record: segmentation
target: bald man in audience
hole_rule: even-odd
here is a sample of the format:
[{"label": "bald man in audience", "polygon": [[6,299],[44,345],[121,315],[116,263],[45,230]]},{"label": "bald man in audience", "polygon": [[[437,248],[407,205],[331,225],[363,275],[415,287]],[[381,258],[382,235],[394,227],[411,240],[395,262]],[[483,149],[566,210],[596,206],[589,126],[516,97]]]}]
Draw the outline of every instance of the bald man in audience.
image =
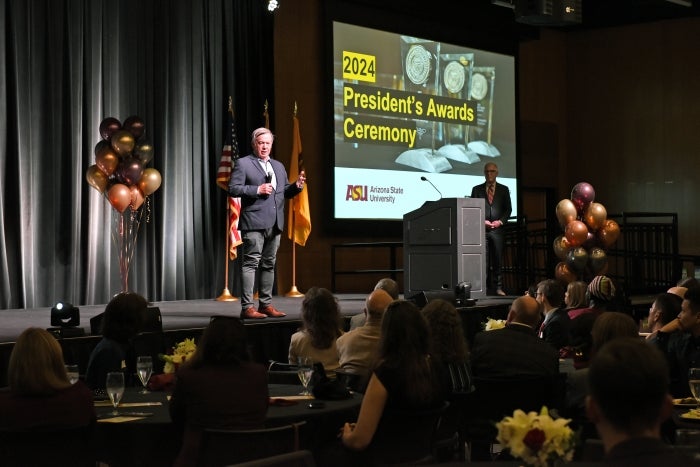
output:
[{"label": "bald man in audience", "polygon": [[539,303],[531,296],[522,296],[513,301],[507,317],[507,323],[504,328],[480,332],[476,334],[470,357],[472,372],[475,377],[512,379],[516,377],[553,376],[557,374],[559,370],[558,351],[538,337],[536,330],[541,320],[540,307]]},{"label": "bald man in audience", "polygon": [[[381,289],[385,291],[394,299],[398,299],[400,294],[398,283],[390,278],[381,278],[375,286],[374,290]],[[364,325],[367,317],[366,310],[362,310],[364,311],[351,317],[350,326],[350,330],[353,330]]]},{"label": "bald man in audience", "polygon": [[366,300],[366,308],[367,320],[364,325],[348,332],[338,338],[336,344],[338,351],[340,368],[351,373],[362,374],[368,374],[370,368],[376,359],[381,331],[381,324],[383,313],[393,298],[385,291],[381,289],[375,289]]}]

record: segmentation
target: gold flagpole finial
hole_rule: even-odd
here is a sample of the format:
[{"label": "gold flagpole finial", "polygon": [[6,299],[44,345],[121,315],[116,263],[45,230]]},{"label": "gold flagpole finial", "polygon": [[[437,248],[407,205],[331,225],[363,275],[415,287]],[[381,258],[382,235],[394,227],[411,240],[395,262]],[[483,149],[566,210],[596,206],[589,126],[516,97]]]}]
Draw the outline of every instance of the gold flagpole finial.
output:
[{"label": "gold flagpole finial", "polygon": [[268,109],[268,100],[266,98],[264,105],[264,109],[266,113]]},{"label": "gold flagpole finial", "polygon": [[297,102],[297,101],[295,101],[294,104],[294,109],[293,114],[296,118],[298,109]]},{"label": "gold flagpole finial", "polygon": [[232,96],[228,96],[228,111],[231,112],[233,111],[232,102]]}]

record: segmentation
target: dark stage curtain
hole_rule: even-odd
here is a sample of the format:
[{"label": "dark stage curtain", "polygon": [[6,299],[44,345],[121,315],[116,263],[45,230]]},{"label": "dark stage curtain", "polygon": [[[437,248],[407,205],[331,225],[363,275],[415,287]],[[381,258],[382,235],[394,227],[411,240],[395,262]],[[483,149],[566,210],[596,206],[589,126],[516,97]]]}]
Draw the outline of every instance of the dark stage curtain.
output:
[{"label": "dark stage curtain", "polygon": [[[152,301],[215,298],[224,287],[226,216],[225,193],[214,183],[224,140],[224,127],[229,95],[233,97],[241,153],[249,153],[251,130],[264,124],[264,101],[273,102],[273,19],[262,0],[0,0],[1,49],[0,72],[0,308],[33,308],[49,306],[59,299],[78,304],[102,304],[122,289],[117,249],[111,238],[114,210],[105,197],[86,183],[86,169],[95,162],[94,149],[100,138],[99,123],[109,115],[122,121],[133,114],[143,118],[147,138],[154,146],[154,158],[147,166],[156,168],[162,175],[162,186],[148,199],[149,208],[143,215],[129,274],[129,290],[141,293]],[[232,262],[229,275],[231,291],[236,269]]]}]

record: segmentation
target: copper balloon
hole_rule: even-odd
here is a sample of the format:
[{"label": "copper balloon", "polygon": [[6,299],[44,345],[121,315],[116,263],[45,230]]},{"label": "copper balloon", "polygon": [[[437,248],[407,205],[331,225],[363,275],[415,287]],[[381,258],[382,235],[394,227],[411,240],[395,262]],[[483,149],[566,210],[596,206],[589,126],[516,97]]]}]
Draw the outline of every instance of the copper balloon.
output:
[{"label": "copper balloon", "polygon": [[582,182],[575,185],[572,190],[570,197],[576,208],[579,215],[583,216],[588,206],[595,200],[595,191],[589,183]]},{"label": "copper balloon", "polygon": [[105,141],[100,141],[95,148],[95,161],[97,166],[108,176],[112,175],[116,169],[119,163],[119,156],[113,149],[110,144]]},{"label": "copper balloon", "polygon": [[569,267],[565,262],[561,262],[556,265],[555,270],[555,277],[559,280],[564,282],[568,284],[569,283],[577,280],[577,276]]},{"label": "copper balloon", "polygon": [[607,219],[607,212],[605,207],[601,204],[596,202],[591,202],[585,212],[584,216],[584,220],[588,227],[594,231],[597,231],[601,227],[602,227]]},{"label": "copper balloon", "polygon": [[585,248],[581,247],[577,247],[570,250],[567,254],[566,263],[573,272],[574,270],[577,274],[581,274],[584,271],[587,264],[589,255]]},{"label": "copper balloon", "polygon": [[162,179],[161,180],[161,175],[156,169],[152,168],[148,168],[143,171],[142,176],[138,183],[139,187],[146,197],[154,192],[160,187]]},{"label": "copper balloon", "polygon": [[108,192],[108,199],[111,204],[117,211],[121,213],[130,205],[131,201],[131,194],[130,189],[126,185],[117,183],[110,188]]},{"label": "copper balloon", "polygon": [[563,199],[556,205],[556,215],[559,222],[562,228],[565,228],[570,221],[576,220],[577,214],[576,208],[574,204],[571,200],[567,199]]},{"label": "copper balloon", "polygon": [[154,154],[154,149],[151,143],[147,141],[142,141],[136,145],[134,152],[135,157],[136,157],[145,165],[149,163],[152,159]]},{"label": "copper balloon", "polygon": [[107,185],[108,181],[108,176],[96,165],[92,165],[87,169],[85,177],[88,183],[99,192],[103,193]]},{"label": "copper balloon", "polygon": [[589,257],[589,267],[593,275],[600,275],[604,269],[607,265],[607,256],[604,250],[600,248],[594,248],[590,250]]},{"label": "copper balloon", "polygon": [[137,140],[142,137],[145,131],[145,126],[143,121],[139,116],[134,115],[127,118],[123,123],[122,128],[130,132]]},{"label": "copper balloon", "polygon": [[99,131],[101,136],[104,140],[109,141],[114,133],[122,127],[120,121],[113,117],[108,117],[103,119],[99,126]]},{"label": "copper balloon", "polygon": [[557,257],[562,261],[566,260],[566,256],[568,252],[572,249],[572,247],[566,238],[562,234],[554,240],[553,245],[554,252]]},{"label": "copper balloon", "polygon": [[565,229],[565,236],[572,247],[580,246],[587,240],[588,230],[586,224],[578,220],[570,221],[567,225]]},{"label": "copper balloon", "polygon": [[115,132],[114,133],[111,138],[111,144],[114,149],[119,155],[124,156],[130,154],[133,150],[135,146],[135,140],[133,135],[128,131],[122,129]]},{"label": "copper balloon", "polygon": [[598,237],[603,247],[604,248],[608,248],[614,244],[618,238],[620,234],[620,230],[619,226],[615,220],[608,219],[601,228],[597,232]]},{"label": "copper balloon", "polygon": [[131,197],[131,201],[130,205],[132,210],[136,211],[140,208],[144,201],[144,196],[140,189],[136,186],[131,186],[130,189]]}]

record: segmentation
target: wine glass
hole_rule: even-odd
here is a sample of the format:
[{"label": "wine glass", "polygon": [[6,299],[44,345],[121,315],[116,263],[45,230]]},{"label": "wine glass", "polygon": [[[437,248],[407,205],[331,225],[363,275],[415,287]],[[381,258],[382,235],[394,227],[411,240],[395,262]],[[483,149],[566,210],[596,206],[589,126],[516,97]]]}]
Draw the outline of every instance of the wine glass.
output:
[{"label": "wine glass", "polygon": [[688,378],[689,384],[692,395],[700,406],[700,368],[689,368]]},{"label": "wine glass", "polygon": [[65,366],[68,378],[71,385],[75,384],[79,379],[79,369],[78,365],[72,364],[66,364]]},{"label": "wine glass", "polygon": [[310,383],[313,372],[313,360],[309,357],[298,357],[297,363],[298,371],[298,376],[304,389],[300,394],[301,395],[309,396],[311,394],[308,388]]},{"label": "wine glass", "polygon": [[114,408],[111,415],[119,415],[118,408],[119,403],[123,395],[125,386],[124,383],[124,374],[121,372],[108,372],[106,379],[106,390]]},{"label": "wine glass", "polygon": [[153,370],[153,362],[151,356],[138,356],[136,363],[137,373],[140,380],[144,388],[140,393],[142,394],[146,394],[150,391],[147,390],[147,385],[152,374]]}]

